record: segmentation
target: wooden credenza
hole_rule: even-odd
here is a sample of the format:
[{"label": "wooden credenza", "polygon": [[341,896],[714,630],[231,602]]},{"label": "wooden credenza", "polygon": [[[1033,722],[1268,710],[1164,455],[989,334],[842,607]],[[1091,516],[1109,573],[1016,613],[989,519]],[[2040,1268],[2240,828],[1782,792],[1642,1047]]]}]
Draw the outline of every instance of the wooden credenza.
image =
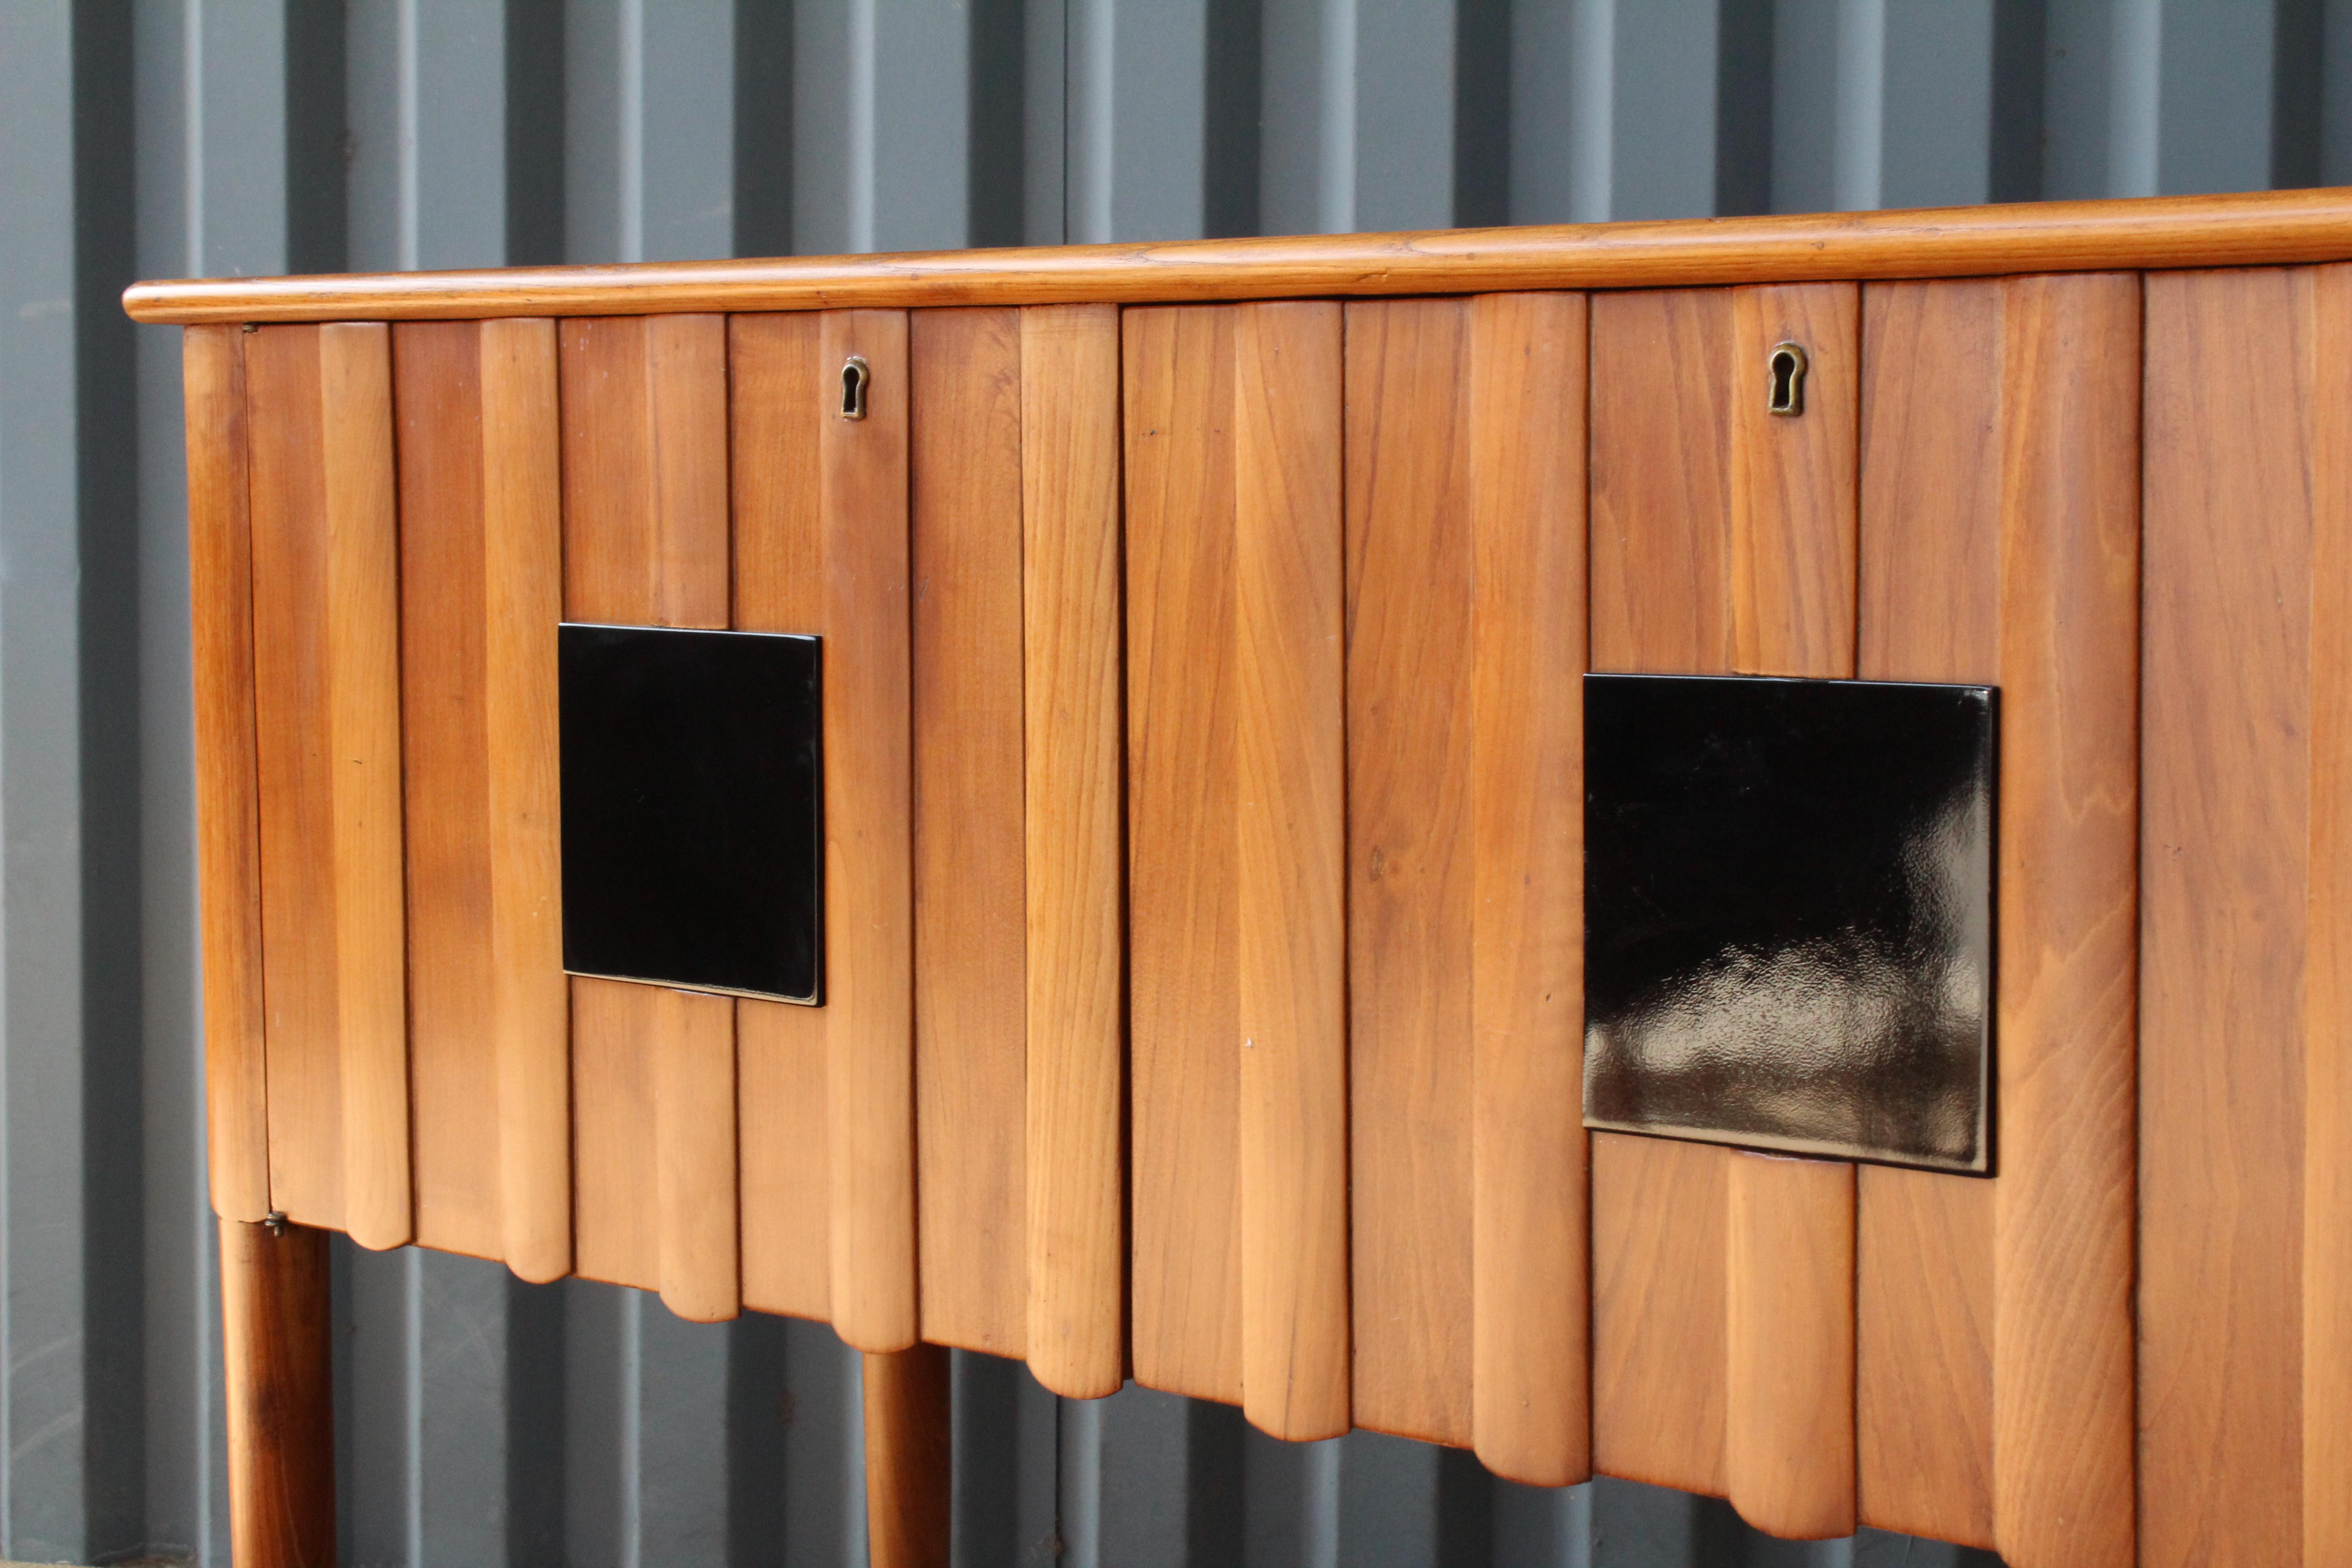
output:
[{"label": "wooden credenza", "polygon": [[[1470,1447],[1498,1475],[1554,1486],[1600,1472],[1725,1496],[1764,1530],[1820,1538],[1870,1525],[1998,1549],[2013,1565],[2352,1563],[2352,192],[2150,202],[887,258],[139,285],[132,315],[185,324],[213,1197],[226,1225],[240,1563],[327,1561],[322,1229],[645,1288],[696,1320],[759,1310],[826,1321],[867,1357],[877,1561],[944,1561],[940,1344],[1019,1357],[1066,1395],[1143,1384],[1240,1405],[1261,1429],[1304,1440],[1362,1426]],[[2000,689],[1994,1173],[1985,1180],[1582,1131],[1580,673],[1588,669],[1982,682]],[[818,633],[825,639],[826,1005],[811,1009],[562,973],[554,626],[562,620]],[[1769,354],[1804,346],[1804,413],[1768,414]],[[842,363],[871,367],[866,417],[838,417]]]}]

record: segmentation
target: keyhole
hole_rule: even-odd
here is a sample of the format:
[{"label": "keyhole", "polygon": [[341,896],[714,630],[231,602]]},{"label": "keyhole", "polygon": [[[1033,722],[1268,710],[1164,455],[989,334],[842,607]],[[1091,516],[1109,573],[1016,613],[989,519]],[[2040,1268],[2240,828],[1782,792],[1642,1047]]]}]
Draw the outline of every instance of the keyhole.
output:
[{"label": "keyhole", "polygon": [[866,416],[866,395],[870,374],[868,365],[862,356],[850,355],[845,362],[841,371],[841,398],[839,417],[851,420],[862,420]]},{"label": "keyhole", "polygon": [[1770,415],[1794,416],[1802,413],[1803,382],[1807,368],[1807,360],[1802,347],[1793,342],[1785,342],[1775,346],[1769,356],[1770,388],[1768,407]]}]

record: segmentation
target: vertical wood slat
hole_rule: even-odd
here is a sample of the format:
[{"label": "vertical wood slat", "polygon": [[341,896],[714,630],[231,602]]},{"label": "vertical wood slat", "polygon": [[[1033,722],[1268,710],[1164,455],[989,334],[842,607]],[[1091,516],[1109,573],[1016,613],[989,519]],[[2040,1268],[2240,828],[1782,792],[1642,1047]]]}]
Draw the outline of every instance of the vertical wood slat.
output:
[{"label": "vertical wood slat", "polygon": [[822,320],[822,363],[835,375],[850,354],[863,355],[872,371],[865,419],[824,419],[819,441],[826,654],[824,749],[826,760],[827,1134],[831,1315],[835,1331],[853,1347],[876,1352],[904,1350],[917,1342],[914,1087],[912,821],[907,315],[899,310],[827,311]]},{"label": "vertical wood slat", "polygon": [[[1131,897],[1134,1353],[1136,1376],[1150,1386],[1242,1404],[1252,1420],[1287,1437],[1329,1436],[1348,1426],[1343,1042],[1335,879],[1343,875],[1342,799],[1330,786],[1345,717],[1330,626],[1316,636],[1317,608],[1339,605],[1339,310],[1325,304],[1129,310],[1124,318]],[[1268,616],[1276,602],[1306,608],[1303,625]],[[1247,1060],[1260,1047],[1283,1059]],[[1259,420],[1245,447],[1238,428]]]},{"label": "vertical wood slat", "polygon": [[[2314,826],[2315,718],[2315,563],[2320,560],[2318,498],[2346,483],[2342,471],[2318,472],[2315,429],[2324,410],[2341,419],[2340,393],[2324,392],[2345,345],[2318,340],[2315,294],[2343,287],[2336,271],[2249,269],[2235,272],[2152,274],[2146,279],[2142,888],[2140,988],[2139,1531],[2143,1563],[2227,1565],[2295,1562],[2306,1546],[2308,1382],[2305,1264],[2311,973],[2304,961],[2315,907]],[[2328,501],[2326,525],[2341,528],[2340,502]],[[2340,1420],[2341,1389],[2323,1412]]]},{"label": "vertical wood slat", "polygon": [[1873,287],[1867,290],[1862,674],[1874,679],[1987,681],[2003,688],[1996,1179],[1962,1183],[1878,1167],[1861,1172],[1858,1416],[1864,1522],[1998,1548],[2013,1563],[2132,1561],[2131,1194],[2137,713],[2138,287],[2128,276]]},{"label": "vertical wood slat", "polygon": [[1356,1420],[1370,1428],[1461,1446],[1470,1441],[1472,1221],[1470,1170],[1471,892],[1469,797],[1472,536],[1468,528],[1433,526],[1469,511],[1468,304],[1451,300],[1351,304],[1347,309],[1347,632],[1350,1152]]},{"label": "vertical wood slat", "polygon": [[2139,751],[2140,531],[2137,503],[2140,288],[2129,276],[2021,279],[2009,284],[2009,362],[2022,407],[2011,431],[2001,610],[2002,742],[1998,1094],[2008,1162],[1996,1186],[1994,1457],[1996,1547],[2015,1568],[2135,1561],[2132,1331]]},{"label": "vertical wood slat", "polygon": [[[2311,605],[2313,689],[2311,707],[2312,777],[2316,781],[2310,829],[2309,956],[2305,982],[2302,1415],[2303,1552],[2307,1565],[2352,1560],[2352,1426],[2340,1414],[2352,1405],[2352,801],[2344,782],[2352,779],[2352,498],[2347,498],[2347,475],[2352,475],[2352,416],[2339,374],[2315,380],[2309,420],[2315,472]],[[2320,365],[2336,365],[2352,335],[2352,270],[2327,267],[2313,275],[2314,344]]]},{"label": "vertical wood slat", "polygon": [[1235,323],[1234,621],[1236,652],[1236,997],[1243,1405],[1249,1420],[1279,1438],[1311,1439],[1344,1434],[1351,1421],[1349,1237],[1345,697],[1342,483],[1343,364],[1340,309],[1327,303],[1245,304]]},{"label": "vertical wood slat", "polygon": [[[724,628],[730,614],[726,343],[722,321],[711,315],[564,321],[558,331],[563,423],[564,613],[568,620]],[[736,1095],[733,1005],[623,982],[572,980],[576,1268],[588,1277],[656,1289],[682,1317],[731,1317],[740,1297],[733,1140],[699,1131],[681,1147],[667,1139],[680,1106],[725,1107],[730,1129]]]},{"label": "vertical wood slat", "polygon": [[482,323],[479,346],[484,498],[484,706],[489,751],[487,778],[491,1020],[497,1064],[503,1254],[510,1268],[526,1281],[551,1281],[571,1270],[572,1211],[568,985],[562,973],[557,648],[550,629],[562,611],[561,437],[553,322],[520,319]]},{"label": "vertical wood slat", "polygon": [[[2015,477],[2003,461],[2021,433],[2012,422],[2031,401],[2004,401],[2005,285],[1972,281],[1866,288],[1864,297],[1859,673],[1866,679],[2001,683],[2000,624],[2006,503]],[[1859,1518],[1867,1525],[1989,1549],[1994,1541],[1994,1183],[1879,1166],[1858,1172],[1856,1412]],[[2011,1163],[2021,1151],[1995,1134],[2000,1161]],[[2006,1058],[2011,1040],[1996,1023],[1997,1056]],[[2003,796],[2004,826],[2014,823],[2017,803]],[[2018,889],[2003,878],[1995,894],[2013,899]],[[2014,693],[2005,693],[2003,721],[2014,718]],[[2006,1114],[2007,1097],[1994,1093],[1994,1116]]]},{"label": "vertical wood slat", "polygon": [[1044,1385],[1066,1396],[1100,1397],[1124,1383],[1123,1072],[1125,925],[1121,793],[1118,312],[1114,305],[1025,308],[1020,338],[1025,796],[1026,1070],[1024,1169],[1028,1363]]},{"label": "vertical wood slat", "polygon": [[407,323],[394,328],[395,405],[400,426],[402,643],[410,1020],[418,1241],[428,1246],[505,1259],[524,1278],[544,1281],[569,1272],[571,1209],[567,988],[562,973],[554,626],[561,598],[560,456],[552,322]]},{"label": "vertical wood slat", "polygon": [[188,473],[198,837],[209,1186],[214,1209],[226,1220],[257,1223],[270,1209],[265,1044],[248,459],[243,332],[235,326],[202,326],[184,332],[184,373]]},{"label": "vertical wood slat", "polygon": [[396,530],[388,331],[379,323],[260,329],[247,343],[248,421],[251,438],[256,690],[268,1063],[272,1200],[296,1219],[341,1229],[372,1248],[400,1245],[412,1236],[402,878]]},{"label": "vertical wood slat", "polygon": [[[1592,332],[1592,655],[1596,668],[1850,676],[1853,653],[1854,472],[1859,322],[1855,288],[1832,284],[1613,296],[1595,302]],[[1749,1521],[1782,1535],[1847,1535],[1853,1526],[1853,1275],[1833,1266],[1853,1252],[1853,1181],[1758,1157],[1602,1134],[1592,1142],[1595,1463],[1605,1471],[1689,1489],[1728,1492]],[[1802,342],[1811,362],[1802,417],[1781,420],[1765,412],[1769,352],[1784,338]],[[1804,1247],[1775,1247],[1727,1228],[1769,1213],[1779,1226],[1805,1225]],[[1732,1351],[1770,1345],[1770,1358]]]},{"label": "vertical wood slat", "polygon": [[1122,313],[1127,605],[1130,1040],[1131,1345],[1136,1380],[1154,1389],[1239,1404],[1243,1395],[1239,1197],[1236,948],[1238,847],[1224,837],[1237,812],[1234,571],[1234,456],[1230,437],[1236,312],[1217,307],[1132,308]]},{"label": "vertical wood slat", "polygon": [[[1722,529],[1697,524],[1729,515],[1727,389],[1719,372],[1732,328],[1727,290],[1609,293],[1593,298],[1591,330],[1591,652],[1594,669],[1666,672],[1720,668],[1727,660],[1728,570]],[[1681,1489],[1722,1494],[1725,1362],[1725,1217],[1729,1152],[1695,1144],[1597,1132],[1591,1137],[1593,1465],[1603,1473]]]},{"label": "vertical wood slat", "polygon": [[922,1336],[929,1342],[1019,1358],[1029,1344],[1025,1142],[1028,1041],[1024,721],[1022,326],[1017,310],[926,310],[910,313],[916,955],[917,1142]]},{"label": "vertical wood slat", "polygon": [[1472,963],[1473,1440],[1479,1458],[1495,1473],[1532,1485],[1570,1485],[1590,1475],[1589,1291],[1585,1137],[1580,1123],[1582,942],[1581,670],[1586,668],[1586,300],[1579,294],[1484,296],[1472,303],[1470,407],[1474,605],[1471,692]]},{"label": "vertical wood slat", "polygon": [[[825,625],[819,442],[824,421],[837,416],[837,367],[822,363],[822,318],[814,312],[738,314],[728,319],[733,564],[730,625],[740,630],[824,635]],[[830,1315],[826,1009],[743,998],[736,1001],[741,1268],[745,1307],[821,1321]],[[834,758],[826,756],[828,794],[834,786]]]}]

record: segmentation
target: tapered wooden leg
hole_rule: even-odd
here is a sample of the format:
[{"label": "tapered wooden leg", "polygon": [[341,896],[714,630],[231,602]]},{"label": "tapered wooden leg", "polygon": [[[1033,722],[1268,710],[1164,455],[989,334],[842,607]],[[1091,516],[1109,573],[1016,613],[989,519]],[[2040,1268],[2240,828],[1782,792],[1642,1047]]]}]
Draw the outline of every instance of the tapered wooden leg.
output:
[{"label": "tapered wooden leg", "polygon": [[903,1352],[865,1353],[862,1362],[870,1568],[949,1568],[951,1489],[948,1351],[939,1346],[920,1344]]},{"label": "tapered wooden leg", "polygon": [[237,1568],[333,1568],[336,1536],[332,1415],[330,1279],[326,1232],[304,1226],[225,1221],[220,1221],[232,1558]]}]

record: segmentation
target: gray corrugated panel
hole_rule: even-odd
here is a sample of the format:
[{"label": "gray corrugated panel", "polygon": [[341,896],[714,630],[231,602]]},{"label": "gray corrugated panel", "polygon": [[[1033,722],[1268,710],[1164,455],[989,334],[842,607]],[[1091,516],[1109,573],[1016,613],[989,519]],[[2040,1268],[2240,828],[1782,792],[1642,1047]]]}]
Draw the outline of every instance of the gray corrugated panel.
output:
[{"label": "gray corrugated panel", "polygon": [[[183,472],[177,334],[122,324],[114,294],[130,277],[825,251],[2230,189],[2352,177],[2352,0],[20,0],[0,6],[0,1554],[89,1559],[159,1548],[226,1563],[215,1250],[202,1189]],[[767,1320],[687,1326],[636,1294],[583,1283],[531,1288],[476,1261],[337,1247],[347,1560],[418,1564],[856,1563],[863,1556],[856,1362],[824,1328]],[[1060,1404],[1012,1364],[955,1358],[960,1563],[1133,1563],[1598,1564],[1961,1563],[1967,1554],[1870,1535],[1821,1548],[1765,1542],[1717,1503],[1610,1481],[1553,1494],[1489,1482],[1468,1458],[1370,1435],[1295,1448],[1251,1433],[1234,1412],[1133,1389],[1098,1405]]]}]

